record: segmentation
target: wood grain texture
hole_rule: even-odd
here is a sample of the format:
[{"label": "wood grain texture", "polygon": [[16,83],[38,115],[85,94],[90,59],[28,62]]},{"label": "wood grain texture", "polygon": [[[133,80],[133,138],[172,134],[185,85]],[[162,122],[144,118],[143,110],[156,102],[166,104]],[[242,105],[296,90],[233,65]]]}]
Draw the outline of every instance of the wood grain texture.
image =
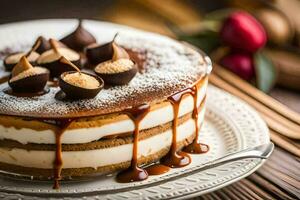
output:
[{"label": "wood grain texture", "polygon": [[[284,122],[289,124],[286,125],[296,126],[300,124],[300,114],[292,110],[285,105],[279,102],[261,91],[252,86],[252,85],[241,79],[237,76],[229,71],[215,64],[214,68],[214,72],[225,80],[232,85],[239,88],[241,91],[246,93],[257,101],[264,105],[271,110],[277,112],[275,113],[278,119],[280,116],[277,115],[280,115],[284,117],[285,117]],[[297,124],[295,125],[289,121],[295,122]]]},{"label": "wood grain texture", "polygon": [[247,93],[240,90],[240,88],[235,87],[222,78],[214,74],[210,74],[210,83],[211,83],[224,90],[240,98],[245,101],[252,106],[259,112],[270,128],[287,137],[293,138],[300,139],[300,126],[297,124],[295,124],[283,117],[276,113],[274,110],[270,109],[257,101],[257,100],[248,95]]},{"label": "wood grain texture", "polygon": [[[276,147],[276,148],[268,161],[257,172],[242,180],[238,182],[214,192],[204,195],[200,197],[194,198],[195,200],[206,199],[215,199],[213,200],[222,199],[292,199],[300,199],[300,192],[299,170],[295,170],[294,168],[300,165],[299,158],[296,157],[290,154],[280,147]],[[283,162],[283,159],[285,160],[287,158],[288,162]],[[281,164],[277,165],[279,161]]]},{"label": "wood grain texture", "polygon": [[[258,110],[269,126],[272,141],[277,145],[273,154],[270,158],[258,171],[246,178],[230,186],[226,187],[215,193],[218,194],[230,194],[230,199],[300,199],[300,172],[299,168],[300,164],[300,145],[299,140],[295,140],[288,138],[281,134],[284,129],[279,129],[279,134],[276,130],[276,128],[290,128],[288,124],[280,123],[282,122],[280,118],[274,118],[274,113],[276,116],[279,112],[274,111],[277,107],[270,107],[274,109],[265,108],[265,105],[261,105],[261,101],[256,101],[256,95],[249,96],[249,89],[255,91],[250,84],[246,89],[240,87],[245,85],[240,78],[233,77],[239,84],[234,83],[230,80],[231,76],[226,73],[224,74],[229,76],[224,78],[222,73],[217,73],[217,75],[214,74],[210,77],[211,83],[241,98]],[[283,110],[282,116],[286,116],[285,121],[290,122],[284,112],[284,106],[282,106]],[[267,104],[272,101],[271,97],[267,97],[268,102],[263,102]],[[202,197],[197,198],[199,199],[206,198],[206,194]],[[295,119],[297,119],[297,112]],[[234,192],[232,191],[238,191],[238,193]],[[300,129],[298,129],[298,135]]]}]

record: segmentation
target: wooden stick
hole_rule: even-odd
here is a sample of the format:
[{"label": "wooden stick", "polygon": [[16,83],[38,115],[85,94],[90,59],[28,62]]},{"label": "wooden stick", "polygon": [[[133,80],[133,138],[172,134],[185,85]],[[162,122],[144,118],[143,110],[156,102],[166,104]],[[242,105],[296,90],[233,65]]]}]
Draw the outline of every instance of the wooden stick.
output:
[{"label": "wooden stick", "polygon": [[212,197],[212,199],[217,200],[223,200],[215,193],[210,193],[210,194]]},{"label": "wooden stick", "polygon": [[263,199],[273,199],[273,197],[271,196],[263,190],[255,185],[250,181],[247,179],[243,179],[239,182],[243,182],[244,183],[243,186],[244,187],[248,190],[249,193],[253,192],[254,193],[261,197],[256,199],[258,199],[262,198]]},{"label": "wooden stick", "polygon": [[[246,101],[253,106],[264,115],[266,119],[265,119],[267,123],[269,122],[273,124],[272,125],[274,130],[285,132],[291,132],[288,130],[290,130],[295,133],[296,133],[295,136],[291,136],[293,135],[289,136],[296,139],[299,139],[300,138],[300,134],[299,129],[300,131],[300,127],[299,125],[294,123],[283,117],[267,107],[266,107],[262,104],[256,101],[257,100],[250,97],[242,92],[239,92],[239,97],[244,99]],[[273,121],[275,120],[281,123],[272,123]],[[233,86],[231,87],[238,91],[238,88],[236,88]],[[227,82],[223,80],[227,85],[231,86]]]},{"label": "wooden stick", "polygon": [[[271,161],[267,160],[269,161],[264,164],[265,165],[274,170],[274,171],[278,171],[283,173],[288,176],[297,181],[300,183],[300,176],[298,172],[294,172],[289,170],[290,169],[285,168],[277,163],[275,163]],[[299,162],[298,165],[300,164]]]},{"label": "wooden stick", "polygon": [[286,194],[280,189],[271,183],[267,180],[261,177],[257,174],[256,173],[251,175],[247,178],[249,179],[256,185],[257,185],[263,188],[264,190],[269,192],[277,196],[278,198],[283,199],[293,199],[292,197]]},{"label": "wooden stick", "polygon": [[[286,151],[285,149],[281,148],[276,148],[275,147],[274,152],[276,152],[276,156],[280,159],[275,160],[279,162],[284,160],[285,164],[291,165],[295,165],[296,163],[299,164],[296,162],[300,162],[298,157]],[[293,167],[298,167],[296,166],[295,166]],[[271,158],[273,158],[272,156]]]},{"label": "wooden stick", "polygon": [[[262,170],[258,170],[257,173],[269,181],[273,183],[277,186],[283,189],[289,193],[290,194],[296,196],[294,197],[300,196],[300,192],[298,191],[299,183],[293,179],[287,176],[281,172],[275,171],[270,168],[269,167],[264,165],[261,169]],[[284,197],[283,199],[285,199]]]},{"label": "wooden stick", "polygon": [[210,194],[206,195],[201,198],[204,200],[211,200]]},{"label": "wooden stick", "polygon": [[[299,181],[298,181],[284,171],[279,170],[273,167],[272,164],[266,164],[261,167],[261,171],[257,173],[264,174],[267,176],[267,179],[272,181],[273,180],[277,179],[281,182],[278,182],[278,184],[288,184],[289,186],[289,188],[293,188],[295,189],[298,187],[299,183]],[[273,183],[277,183],[276,181]],[[286,188],[288,187],[284,187],[282,188]]]},{"label": "wooden stick", "polygon": [[215,192],[224,200],[230,200],[230,199],[227,194],[224,193],[223,190],[219,190]]},{"label": "wooden stick", "polygon": [[289,134],[284,136],[286,136],[295,139],[300,139],[300,125],[298,128],[293,125],[295,124],[290,124],[284,119],[277,118],[275,114],[272,117],[273,112],[267,111],[262,111],[263,108],[258,108],[267,124],[269,124],[272,129],[280,133],[285,133]]},{"label": "wooden stick", "polygon": [[235,200],[239,200],[239,199],[230,189],[230,187],[225,187],[225,189],[224,187],[222,191],[229,196],[230,199]]},{"label": "wooden stick", "polygon": [[271,140],[277,145],[283,148],[293,154],[299,157],[300,157],[300,148],[294,145],[292,141],[287,138],[286,138],[275,131],[271,130],[270,131]]},{"label": "wooden stick", "polygon": [[231,189],[232,188],[234,193],[241,199],[246,199],[244,200],[253,199],[253,196],[246,191],[244,187],[242,187],[243,183],[241,182],[237,183],[239,184],[235,184],[231,185]]},{"label": "wooden stick", "polygon": [[[289,175],[292,177],[293,177],[299,181],[300,181],[300,174],[299,167],[298,165],[300,164],[299,161],[294,162],[290,163],[288,162],[286,158],[281,158],[280,156],[276,155],[277,156],[273,156],[272,155],[273,159],[270,158],[266,164],[273,165],[274,165],[273,167],[279,170],[284,171]],[[285,157],[286,157],[290,156],[288,152],[286,152]],[[276,147],[279,148],[279,146]],[[275,154],[274,152],[273,154]]]},{"label": "wooden stick", "polygon": [[291,120],[300,125],[300,114],[292,110],[278,101],[267,95],[261,91],[255,88],[250,84],[240,78],[236,75],[221,67],[217,65],[214,65],[214,72],[223,79],[225,80],[232,85],[233,85],[249,95],[262,103],[266,106],[275,111],[279,114]]},{"label": "wooden stick", "polygon": [[242,99],[251,105],[257,110],[261,113],[261,115],[267,123],[269,126],[271,128],[279,133],[288,137],[296,139],[300,139],[300,131],[299,133],[300,128],[293,127],[293,128],[288,127],[282,124],[283,119],[278,114],[275,118],[276,113],[255,100],[242,92],[236,88],[226,82],[216,75],[215,74],[211,74],[209,79],[211,83],[225,90]]}]

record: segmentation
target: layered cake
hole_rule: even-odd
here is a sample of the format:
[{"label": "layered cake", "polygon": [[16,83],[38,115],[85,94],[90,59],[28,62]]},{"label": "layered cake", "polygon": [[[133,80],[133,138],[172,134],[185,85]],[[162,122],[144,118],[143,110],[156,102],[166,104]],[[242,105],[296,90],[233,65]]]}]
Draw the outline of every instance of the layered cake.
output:
[{"label": "layered cake", "polygon": [[[54,189],[59,187],[58,181],[70,177],[77,177],[108,173],[118,172],[116,180],[120,182],[140,181],[145,179],[150,175],[161,174],[172,168],[187,166],[191,161],[189,153],[202,153],[208,151],[208,146],[198,143],[200,127],[204,119],[206,92],[210,64],[205,57],[189,47],[171,39],[153,34],[137,32],[112,34],[110,40],[103,44],[98,44],[92,34],[80,23],[74,32],[60,40],[39,38],[31,48],[18,55],[11,54],[6,56],[1,70],[9,74],[8,78],[3,78],[0,87],[0,169],[6,173],[25,175],[42,178],[53,178],[55,182]],[[38,56],[34,59],[29,59],[33,53]]]}]

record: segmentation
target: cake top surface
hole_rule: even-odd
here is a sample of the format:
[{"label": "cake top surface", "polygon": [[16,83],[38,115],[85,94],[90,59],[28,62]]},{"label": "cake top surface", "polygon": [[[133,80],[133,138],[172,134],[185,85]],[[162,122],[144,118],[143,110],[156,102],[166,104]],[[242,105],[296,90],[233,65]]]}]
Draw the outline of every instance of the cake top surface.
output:
[{"label": "cake top surface", "polygon": [[[5,89],[9,87],[7,83],[0,84],[0,114],[31,117],[63,118],[89,116],[110,113],[120,111],[130,107],[139,105],[143,103],[158,102],[164,100],[172,94],[192,85],[194,83],[208,72],[208,65],[204,57],[194,50],[178,42],[163,36],[113,24],[86,20],[82,25],[96,37],[98,43],[102,43],[109,42],[118,31],[119,34],[116,43],[138,54],[141,59],[145,60],[141,69],[129,84],[121,86],[115,86],[103,89],[95,98],[72,101],[64,101],[56,99],[55,95],[60,91],[60,87],[50,87],[50,91],[44,95],[32,97],[18,97],[4,93]],[[14,35],[22,46],[30,46],[35,39],[40,35],[47,37],[53,37],[59,39],[67,33],[72,31],[76,25],[76,20],[43,20],[44,22],[35,21],[22,23],[17,27],[7,25],[0,29],[0,39],[3,34]],[[10,37],[11,43],[1,44],[0,49],[7,47],[13,48],[17,45],[16,49],[20,48],[17,44],[13,36]],[[5,73],[2,66],[0,66],[0,74]],[[25,33],[21,31],[25,29]]]}]

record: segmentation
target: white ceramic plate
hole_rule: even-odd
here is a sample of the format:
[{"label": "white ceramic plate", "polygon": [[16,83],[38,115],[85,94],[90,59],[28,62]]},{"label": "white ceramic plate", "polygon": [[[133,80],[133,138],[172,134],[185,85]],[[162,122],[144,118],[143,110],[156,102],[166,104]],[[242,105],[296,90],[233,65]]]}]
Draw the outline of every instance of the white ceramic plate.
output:
[{"label": "white ceramic plate", "polygon": [[[52,183],[31,181],[26,181],[16,180],[0,177],[0,198],[14,199],[18,198],[25,199],[39,199],[52,197],[69,199],[70,197],[77,198],[85,197],[89,199],[152,199],[185,198],[200,195],[218,189],[234,182],[250,174],[263,164],[263,160],[259,159],[245,159],[229,163],[219,167],[198,172],[196,170],[202,167],[205,163],[235,152],[262,144],[269,143],[270,140],[267,126],[254,110],[245,103],[233,96],[223,91],[212,86],[209,86],[208,93],[207,109],[204,126],[201,131],[201,142],[209,144],[211,149],[207,154],[199,155],[191,155],[193,161],[189,166],[178,169],[173,169],[169,172],[160,176],[152,176],[148,179],[142,182],[122,184],[118,183],[114,180],[114,176],[101,177],[88,181],[74,182],[63,182],[61,191],[51,190]],[[37,36],[41,35],[57,38],[70,31],[76,26],[76,20],[41,20],[3,25],[0,26],[0,49],[9,46],[19,44],[31,44]],[[93,21],[85,21],[84,26],[94,34],[100,42],[109,41],[114,32],[121,31],[138,31],[137,30],[122,26],[117,26],[113,24]]]}]

